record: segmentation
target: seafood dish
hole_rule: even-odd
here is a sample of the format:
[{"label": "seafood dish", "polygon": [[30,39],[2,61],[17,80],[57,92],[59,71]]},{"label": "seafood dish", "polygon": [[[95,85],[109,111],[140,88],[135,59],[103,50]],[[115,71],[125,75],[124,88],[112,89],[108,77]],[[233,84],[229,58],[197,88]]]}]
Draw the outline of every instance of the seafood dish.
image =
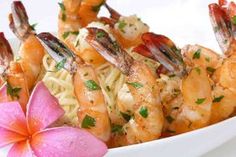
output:
[{"label": "seafood dish", "polygon": [[[0,31],[0,148],[12,144],[8,153],[8,157],[29,157],[33,156],[42,157],[101,157],[107,154],[108,149],[143,143],[173,136],[204,128],[235,116],[236,111],[236,69],[236,40],[234,36],[236,32],[236,3],[221,0],[217,3],[209,4],[210,21],[222,54],[201,45],[187,45],[180,47],[169,38],[156,32],[150,32],[148,24],[144,23],[137,15],[122,15],[114,9],[104,0],[64,0],[58,3],[60,10],[58,16],[58,29],[56,34],[48,32],[37,32],[37,27],[29,23],[30,17],[21,1],[13,1],[11,5],[11,11],[9,15],[9,27],[21,44],[17,52],[13,52],[5,34]],[[98,15],[101,7],[107,10],[111,16],[107,17]]]}]

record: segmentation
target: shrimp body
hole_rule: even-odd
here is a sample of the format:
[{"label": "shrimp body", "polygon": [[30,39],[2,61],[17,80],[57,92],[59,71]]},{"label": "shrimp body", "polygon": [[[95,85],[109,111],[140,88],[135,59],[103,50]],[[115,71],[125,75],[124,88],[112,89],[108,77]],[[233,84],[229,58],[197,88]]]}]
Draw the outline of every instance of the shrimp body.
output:
[{"label": "shrimp body", "polygon": [[[31,90],[35,84],[41,71],[42,67],[42,60],[45,53],[43,47],[36,37],[32,29],[29,24],[28,19],[28,15],[27,17],[26,11],[23,5],[20,1],[16,1],[12,3],[12,14],[10,14],[9,19],[10,23],[10,27],[15,34],[22,42],[19,53],[20,57],[19,61],[18,62],[20,63],[26,79],[27,81],[28,89]],[[17,25],[20,23],[20,26]]]},{"label": "shrimp body", "polygon": [[13,59],[13,53],[9,43],[6,39],[3,33],[4,32],[0,32],[0,86],[4,83],[4,79],[2,75],[3,75],[5,71],[8,67],[10,63]]},{"label": "shrimp body", "polygon": [[[183,79],[182,84],[182,88],[181,92],[183,97],[183,103],[177,111],[178,114],[175,118],[176,111],[175,111],[170,115],[173,119],[172,123],[169,119],[168,123],[169,123],[168,129],[177,133],[181,133],[200,128],[208,125],[211,114],[212,99],[211,92],[211,87],[206,70],[200,67],[199,67],[190,71],[186,78]],[[199,72],[200,69],[200,74]]]},{"label": "shrimp body", "polygon": [[27,82],[25,75],[23,71],[20,63],[16,62],[13,61],[13,53],[9,43],[5,37],[3,33],[0,33],[0,52],[1,50],[0,59],[0,68],[1,70],[0,75],[1,73],[0,80],[0,85],[2,85],[6,80],[7,84],[7,90],[8,92],[6,93],[8,97],[7,96],[8,101],[13,101],[18,100],[24,112],[26,109],[26,105],[28,101],[29,97],[29,94]]},{"label": "shrimp body", "polygon": [[148,25],[147,25],[141,21],[142,20],[135,15],[127,16],[123,16],[121,15],[107,4],[105,4],[105,6],[109,12],[111,16],[111,18],[110,19],[106,18],[102,18],[101,20],[110,25],[113,29],[113,33],[119,43],[125,48],[129,48],[135,46],[143,42],[141,38],[142,34],[148,32],[149,30],[149,29]]},{"label": "shrimp body", "polygon": [[[108,33],[101,29],[95,28],[88,28],[89,34],[86,38],[89,44],[93,47],[111,63],[115,65],[126,77],[126,81],[129,89],[134,99],[135,104],[131,107],[131,111],[126,111],[131,115],[133,115],[124,126],[125,135],[120,135],[126,137],[118,144],[124,145],[137,143],[144,142],[156,139],[160,137],[163,125],[163,115],[162,108],[159,97],[159,90],[156,85],[155,78],[150,69],[143,63],[136,61],[123,50],[116,44],[114,47],[114,41],[109,37]],[[102,33],[105,35],[103,37],[97,38],[96,35],[98,33]],[[116,135],[114,141],[122,139],[119,135],[116,139]]]},{"label": "shrimp body", "polygon": [[79,122],[78,127],[85,129],[97,137],[105,142],[109,141],[111,129],[110,121],[103,94],[99,85],[98,79],[94,69],[92,65],[87,64],[80,58],[75,56],[64,44],[55,37],[49,33],[42,33],[37,36],[42,40],[46,48],[53,59],[60,63],[65,60],[64,67],[66,69],[73,75],[73,83],[76,97],[80,105],[78,112],[78,116]]},{"label": "shrimp body", "polygon": [[75,88],[75,94],[78,100],[79,104],[81,104],[78,112],[78,116],[79,122],[82,128],[83,126],[83,122],[86,116],[90,115],[89,116],[94,118],[95,120],[95,127],[91,127],[90,126],[89,131],[104,141],[108,141],[110,137],[110,123],[108,114],[103,94],[102,94],[100,86],[96,88],[98,89],[90,89],[92,88],[86,86],[89,82],[93,82],[93,83],[98,85],[99,83],[94,70],[91,65],[78,65],[77,71],[73,77],[73,81]]},{"label": "shrimp body", "polygon": [[123,16],[122,15],[114,26],[114,35],[115,35],[118,42],[125,48],[129,48],[133,46],[135,46],[143,42],[141,38],[142,34],[147,32],[149,31],[149,27],[140,20],[137,16],[133,15],[131,16],[126,16],[128,17]]},{"label": "shrimp body", "polygon": [[[205,68],[198,66],[191,68],[190,67],[190,71],[187,69],[181,55],[175,45],[171,40],[166,37],[161,35],[157,35],[153,33],[145,33],[142,38],[145,44],[152,54],[154,58],[162,63],[169,72],[173,78],[166,79],[163,77],[160,79],[165,79],[164,82],[166,82],[162,88],[161,94],[164,107],[164,115],[166,119],[164,129],[164,133],[175,134],[186,132],[207,126],[209,122],[211,114],[212,102],[212,95],[211,86],[208,75]],[[167,92],[168,93],[174,96],[168,96]]]},{"label": "shrimp body", "polygon": [[[77,48],[83,43],[81,36],[83,36],[83,30],[79,29],[86,26],[91,22],[97,20],[97,15],[100,9],[104,2],[104,0],[87,0],[83,1],[79,0],[62,0],[64,1],[60,4],[61,8],[59,16],[58,31],[59,38],[64,41],[69,48],[76,54],[80,56],[86,63],[89,63],[96,66],[100,65],[104,63],[104,59],[92,48],[90,47],[85,49],[81,48]],[[78,39],[76,39],[78,34],[79,35]]]}]

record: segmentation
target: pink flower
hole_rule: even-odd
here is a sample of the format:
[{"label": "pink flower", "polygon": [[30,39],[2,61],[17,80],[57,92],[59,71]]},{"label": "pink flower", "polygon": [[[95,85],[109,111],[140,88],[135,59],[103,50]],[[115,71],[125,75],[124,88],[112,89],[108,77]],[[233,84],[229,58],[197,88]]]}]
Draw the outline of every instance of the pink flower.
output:
[{"label": "pink flower", "polygon": [[[64,114],[64,110],[60,107],[56,98],[52,96],[48,90],[42,82],[41,82],[36,85],[33,91],[27,106],[26,116],[21,108],[20,104],[17,102],[6,102],[0,103],[0,148],[9,144],[14,144],[8,153],[8,157],[31,157],[35,156],[40,157],[101,157],[107,152],[107,148],[105,144],[86,131],[76,128],[68,127],[46,128],[53,123],[60,117]],[[4,96],[6,92],[6,88],[2,87],[0,90],[0,100],[4,100]]]}]

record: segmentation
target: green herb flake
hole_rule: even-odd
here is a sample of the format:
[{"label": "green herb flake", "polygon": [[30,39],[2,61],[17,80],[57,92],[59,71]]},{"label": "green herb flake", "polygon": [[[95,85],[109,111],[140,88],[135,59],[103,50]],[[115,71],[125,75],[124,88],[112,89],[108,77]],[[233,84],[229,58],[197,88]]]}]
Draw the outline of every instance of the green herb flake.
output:
[{"label": "green herb flake", "polygon": [[215,69],[211,67],[207,67],[206,70],[211,73],[211,74],[215,72],[216,69]]},{"label": "green herb flake", "polygon": [[58,4],[60,8],[63,12],[66,10],[64,4],[61,2],[58,3]]},{"label": "green herb flake", "polygon": [[232,18],[232,22],[235,26],[236,24],[236,16],[233,16]]},{"label": "green herb flake", "polygon": [[168,123],[171,124],[175,119],[169,115],[165,117]]},{"label": "green herb flake", "polygon": [[208,62],[210,62],[210,58],[208,57],[207,57],[204,59]]},{"label": "green herb flake", "polygon": [[66,17],[67,18],[65,13],[62,13],[62,19],[61,17],[62,21],[66,21]]},{"label": "green herb flake", "polygon": [[227,44],[228,40],[226,39],[222,42],[225,44]]},{"label": "green herb flake", "polygon": [[105,36],[105,33],[102,31],[100,31],[96,33],[96,38],[101,38]]},{"label": "green herb flake", "polygon": [[35,29],[38,24],[39,23],[35,23],[31,25],[30,24],[30,28],[34,31],[35,31]]},{"label": "green herb flake", "polygon": [[71,31],[70,34],[78,36],[76,35],[79,35],[79,31]]},{"label": "green herb flake", "polygon": [[201,73],[201,69],[197,67],[195,69],[198,74],[200,75]]},{"label": "green herb flake", "polygon": [[14,87],[16,88],[12,87],[7,81],[7,86],[6,84],[7,88],[7,94],[11,96],[12,99],[16,98],[19,99],[19,93],[21,89],[22,88]]},{"label": "green herb flake", "polygon": [[87,128],[88,129],[95,126],[96,122],[96,120],[92,117],[88,115],[86,115],[83,120],[81,126],[83,128]]},{"label": "green herb flake", "polygon": [[199,98],[194,102],[197,104],[201,104],[207,99],[205,98]]},{"label": "green herb flake", "polygon": [[214,98],[213,103],[218,102],[219,102],[225,97],[222,95],[218,97],[216,97]]},{"label": "green herb flake", "polygon": [[142,106],[140,110],[139,109],[139,113],[143,118],[147,118],[148,116],[148,111],[147,107]]},{"label": "green herb flake", "polygon": [[144,87],[143,86],[143,85],[137,82],[127,82],[127,84],[132,86],[137,89]]},{"label": "green herb flake", "polygon": [[118,28],[124,33],[125,33],[124,28],[124,27],[128,24],[124,22],[126,21],[119,21],[118,24]]},{"label": "green herb flake", "polygon": [[110,93],[111,90],[109,86],[106,86],[107,91],[109,91]]},{"label": "green herb flake", "polygon": [[66,64],[66,59],[65,58],[63,59],[59,62],[57,63],[55,67],[57,70],[62,70],[60,69],[64,68],[65,62]]},{"label": "green herb flake", "polygon": [[201,54],[201,49],[198,49],[194,54],[192,58],[195,59],[199,59]]},{"label": "green herb flake", "polygon": [[70,32],[64,32],[62,36],[63,39],[66,39],[70,34]]},{"label": "green herb flake", "polygon": [[104,3],[104,1],[101,2],[101,3],[97,5],[92,7],[92,11],[96,12],[100,12],[99,11],[101,7]]},{"label": "green herb flake", "polygon": [[90,91],[99,90],[102,88],[93,80],[87,80],[85,83],[85,85]]},{"label": "green herb flake", "polygon": [[131,118],[131,115],[128,114],[123,112],[120,112],[121,116],[128,122]]},{"label": "green herb flake", "polygon": [[123,134],[124,132],[123,127],[121,125],[117,124],[112,124],[111,128],[111,132],[114,133]]},{"label": "green herb flake", "polygon": [[88,72],[84,74],[84,76],[88,76]]}]

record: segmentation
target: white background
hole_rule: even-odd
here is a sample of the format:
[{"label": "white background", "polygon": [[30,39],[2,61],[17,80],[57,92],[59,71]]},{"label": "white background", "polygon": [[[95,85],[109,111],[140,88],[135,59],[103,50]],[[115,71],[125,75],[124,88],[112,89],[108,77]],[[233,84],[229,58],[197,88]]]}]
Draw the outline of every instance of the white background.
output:
[{"label": "white background", "polygon": [[[208,13],[208,4],[218,1],[216,0],[108,0],[108,3],[114,8],[124,15],[137,14],[145,22],[151,27],[151,31],[155,32],[159,34],[163,34],[171,38],[175,43],[181,47],[186,44],[200,44],[207,47],[211,48],[220,53],[220,51],[214,36],[210,23]],[[39,32],[45,31],[54,32],[57,30],[57,23],[58,5],[56,0],[22,0],[27,10],[31,23],[38,23],[36,28],[38,33]],[[0,31],[4,32],[7,38],[13,38],[14,36],[10,30],[8,26],[8,13],[10,12],[10,8],[11,0],[0,0]],[[236,138],[231,141],[217,149],[212,151],[202,157],[220,157],[224,156],[231,157],[236,157]],[[102,15],[106,12],[102,11]]]}]

